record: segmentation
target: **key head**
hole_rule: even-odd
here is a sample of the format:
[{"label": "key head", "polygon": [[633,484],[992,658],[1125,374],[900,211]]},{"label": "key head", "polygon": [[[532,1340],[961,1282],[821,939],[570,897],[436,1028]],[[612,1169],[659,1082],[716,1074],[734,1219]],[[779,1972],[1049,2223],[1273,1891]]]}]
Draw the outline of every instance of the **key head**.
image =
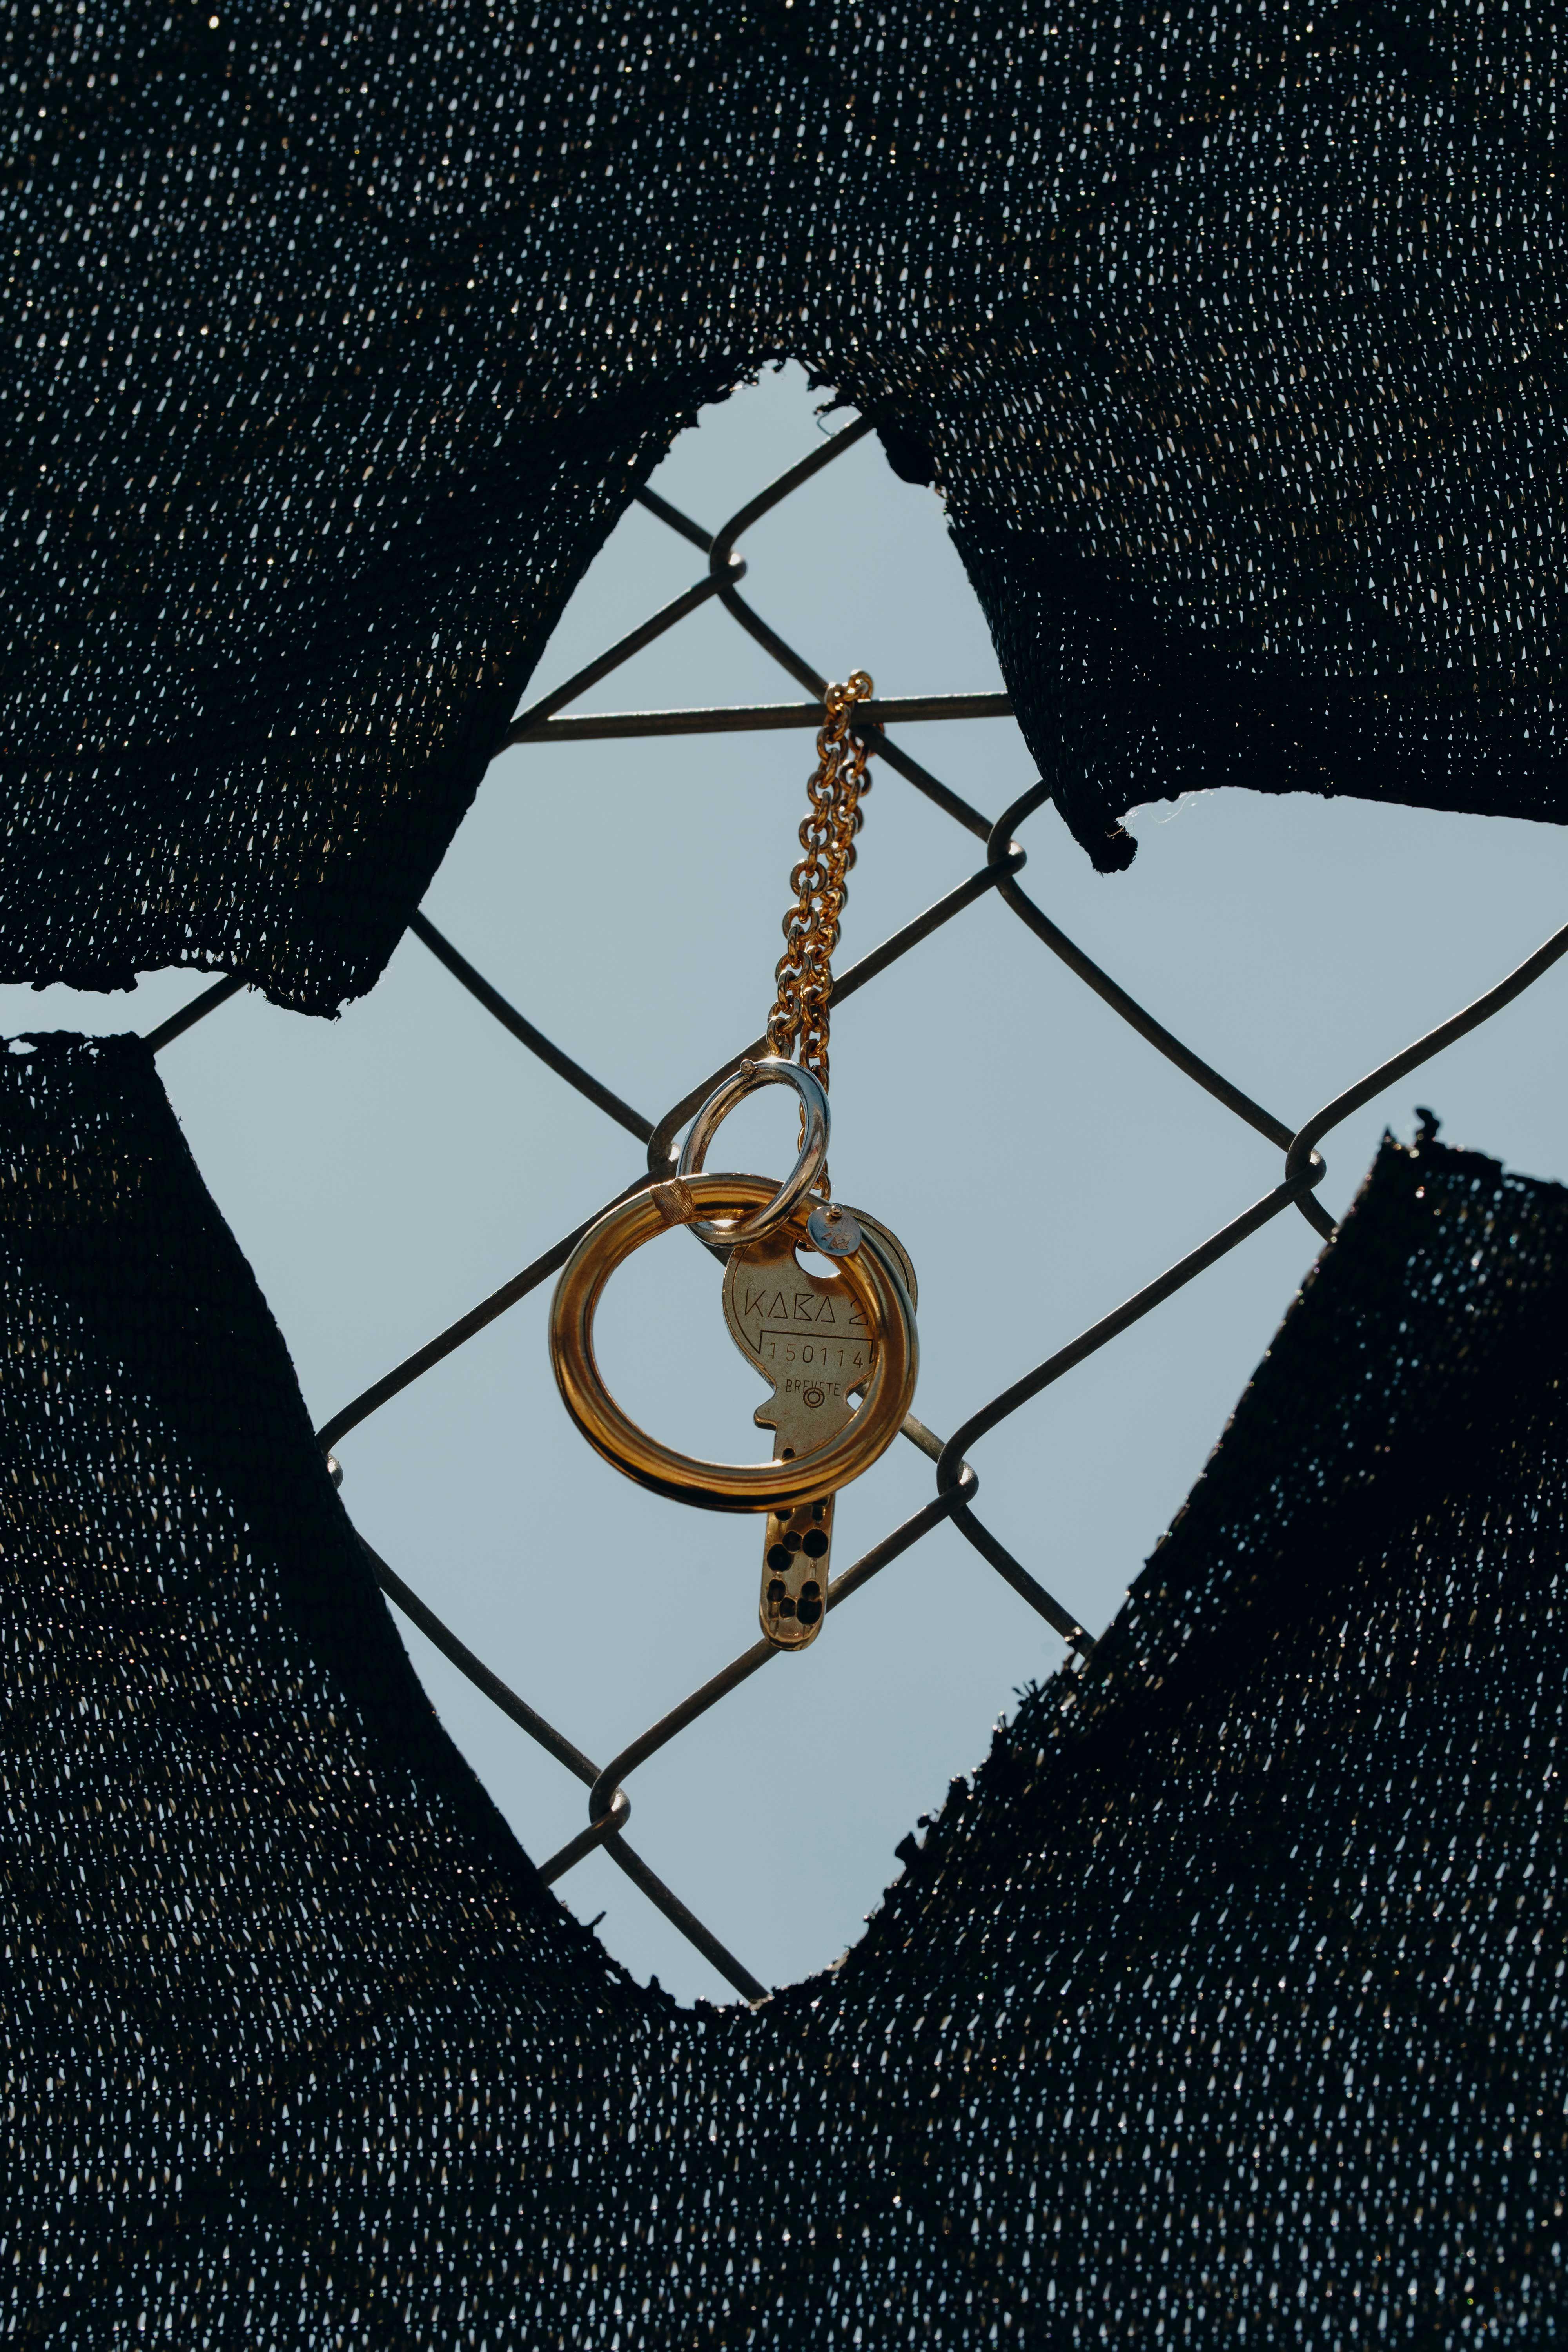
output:
[{"label": "key head", "polygon": [[756,1423],[783,1434],[787,1421],[789,1448],[797,1454],[816,1450],[849,1417],[851,1395],[868,1380],[876,1358],[865,1321],[846,1286],[836,1276],[805,1271],[796,1260],[793,1238],[786,1233],[771,1234],[731,1255],[723,1291],[726,1323],[738,1347],[773,1388],[773,1394],[755,1413]]},{"label": "key head", "polygon": [[[783,1229],[731,1254],[723,1288],[725,1321],[737,1346],[774,1390],[773,1398],[756,1410],[756,1423],[782,1433],[781,1410],[791,1424],[790,1444],[796,1454],[816,1449],[848,1417],[850,1398],[863,1387],[875,1363],[875,1349],[862,1317],[841,1277],[826,1267],[819,1273],[796,1260],[795,1240]],[[903,1280],[912,1305],[917,1303],[914,1270],[901,1244],[877,1221],[858,1211],[848,1213],[881,1243]]]}]

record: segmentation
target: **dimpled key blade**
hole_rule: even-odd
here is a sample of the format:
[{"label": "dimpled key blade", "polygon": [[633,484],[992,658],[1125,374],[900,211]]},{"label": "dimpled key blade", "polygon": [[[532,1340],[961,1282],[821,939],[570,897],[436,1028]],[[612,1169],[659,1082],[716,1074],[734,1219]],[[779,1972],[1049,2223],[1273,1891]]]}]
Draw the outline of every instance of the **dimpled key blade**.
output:
[{"label": "dimpled key blade", "polygon": [[[773,1387],[773,1395],[755,1411],[755,1423],[774,1432],[774,1459],[795,1458],[816,1451],[838,1433],[854,1414],[853,1396],[864,1388],[875,1364],[875,1349],[859,1309],[838,1275],[807,1271],[797,1262],[794,1239],[784,1230],[731,1254],[723,1292],[727,1325],[740,1349]],[[781,1647],[801,1650],[816,1638],[825,1614],[835,1501],[831,1494],[766,1516],[759,1617],[765,1638]],[[872,1219],[858,1218],[885,1244],[914,1299],[914,1276],[903,1248]]]}]

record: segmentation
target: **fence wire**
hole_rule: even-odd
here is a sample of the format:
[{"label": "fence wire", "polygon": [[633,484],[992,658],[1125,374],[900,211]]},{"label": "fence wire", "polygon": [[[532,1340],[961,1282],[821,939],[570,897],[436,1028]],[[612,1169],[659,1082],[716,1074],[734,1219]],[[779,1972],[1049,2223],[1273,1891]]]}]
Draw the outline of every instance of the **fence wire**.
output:
[{"label": "fence wire", "polygon": [[[1335,1226],[1313,1194],[1326,1170],[1316,1146],[1346,1117],[1510,1003],[1568,950],[1566,924],[1497,985],[1337,1095],[1297,1129],[1263,1108],[1177,1038],[1068,937],[1018,884],[1026,856],[1012,832],[1049,796],[1038,782],[992,821],[910,755],[885,731],[895,724],[1011,716],[1005,694],[884,698],[858,706],[855,728],[881,760],[985,847],[979,869],[835,980],[836,1007],[993,890],[1036,938],[1158,1052],[1284,1154],[1280,1181],[1239,1215],[972,1414],[944,1442],[910,1414],[902,1434],[934,1464],[934,1496],[828,1583],[826,1608],[839,1607],[942,1522],[951,1522],[1013,1590],[1057,1631],[1089,1672],[1093,1643],[1075,1618],[997,1538],[973,1509],[979,1483],[967,1452],[998,1425],[1282,1213],[1294,1208],[1325,1238]],[[712,533],[649,488],[636,493],[643,508],[707,557],[707,574],[516,719],[498,746],[820,727],[826,680],[739,593],[747,568],[736,547],[745,531],[873,429],[861,419],[784,473]],[[588,1790],[586,1827],[540,1866],[552,1884],[599,1848],[743,1997],[757,2001],[768,1990],[650,1868],[626,1839],[628,1776],[781,1653],[761,1639],[598,1766],[479,1659],[361,1538],[370,1565],[386,1595],[476,1687]],[[331,1417],[317,1436],[340,1480],[331,1448],[383,1406],[554,1275],[598,1217],[647,1184],[675,1173],[679,1132],[714,1085],[767,1048],[763,1036],[746,1042],[654,1123],[546,1037],[420,912],[411,931],[506,1031],[646,1149],[647,1169],[505,1284]],[[566,706],[713,600],[812,698],[804,702],[574,716]],[[223,979],[148,1034],[158,1052],[245,989],[238,975]]]}]

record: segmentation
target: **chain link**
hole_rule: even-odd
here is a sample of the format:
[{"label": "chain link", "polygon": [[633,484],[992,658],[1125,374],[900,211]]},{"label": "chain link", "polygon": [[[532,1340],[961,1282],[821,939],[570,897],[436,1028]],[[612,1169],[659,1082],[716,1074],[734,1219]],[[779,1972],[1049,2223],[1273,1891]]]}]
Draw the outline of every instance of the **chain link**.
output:
[{"label": "chain link", "polygon": [[[826,722],[816,737],[818,765],[807,783],[809,808],[797,835],[805,856],[793,868],[789,881],[796,900],[783,920],[785,950],[775,969],[777,993],[766,1029],[769,1052],[784,1059],[795,1058],[827,1087],[829,1074],[831,958],[838,941],[848,872],[856,862],[855,838],[864,823],[860,802],[870,787],[868,746],[852,731],[855,709],[874,695],[873,680],[858,669],[843,684],[829,684],[825,694]],[[816,1190],[826,1199],[831,1191],[825,1169]]]}]

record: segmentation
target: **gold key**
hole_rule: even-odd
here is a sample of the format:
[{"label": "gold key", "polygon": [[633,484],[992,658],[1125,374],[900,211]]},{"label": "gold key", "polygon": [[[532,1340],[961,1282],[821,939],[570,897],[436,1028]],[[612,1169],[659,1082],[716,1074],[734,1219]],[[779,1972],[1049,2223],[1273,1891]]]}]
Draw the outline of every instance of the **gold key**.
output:
[{"label": "gold key", "polygon": [[[844,686],[827,686],[807,814],[797,831],[803,856],[793,867],[765,1055],[741,1058],[696,1108],[676,1168],[614,1205],[584,1234],[563,1266],[552,1304],[549,1346],[557,1382],[569,1415],[602,1455],[630,1477],[667,1496],[710,1509],[767,1513],[760,1618],[768,1642],[798,1650],[815,1639],[826,1613],[835,1494],[873,1465],[906,1424],[919,1372],[914,1276],[907,1254],[885,1227],[832,1202],[826,1170],[831,966],[859,827],[870,744],[854,730],[856,708],[874,695],[871,678],[857,670]],[[633,1423],[605,1388],[593,1346],[595,1310],[608,1279],[632,1251],[674,1226],[726,1253],[725,1314],[732,1337],[773,1391],[754,1419],[775,1434],[771,1462],[705,1462],[675,1450]],[[747,1175],[709,1176],[703,1159],[723,1118],[749,1093],[781,1083],[795,1090],[802,1111],[796,1164],[782,1185]],[[797,1250],[841,1262],[837,1272],[803,1271]]]},{"label": "gold key", "polygon": [[[774,1431],[774,1460],[792,1459],[816,1452],[854,1419],[855,1401],[875,1367],[876,1348],[860,1310],[840,1276],[804,1269],[795,1256],[796,1238],[784,1227],[731,1253],[723,1289],[726,1323],[739,1349],[773,1387],[773,1395],[754,1412],[755,1424]],[[835,1501],[831,1493],[767,1515],[759,1614],[764,1636],[777,1646],[800,1650],[816,1638],[825,1614]],[[849,1234],[865,1227],[884,1245],[914,1306],[917,1302],[914,1272],[902,1245],[879,1223],[847,1209],[834,1213]],[[822,1231],[819,1211],[812,1221],[815,1234]]]}]

